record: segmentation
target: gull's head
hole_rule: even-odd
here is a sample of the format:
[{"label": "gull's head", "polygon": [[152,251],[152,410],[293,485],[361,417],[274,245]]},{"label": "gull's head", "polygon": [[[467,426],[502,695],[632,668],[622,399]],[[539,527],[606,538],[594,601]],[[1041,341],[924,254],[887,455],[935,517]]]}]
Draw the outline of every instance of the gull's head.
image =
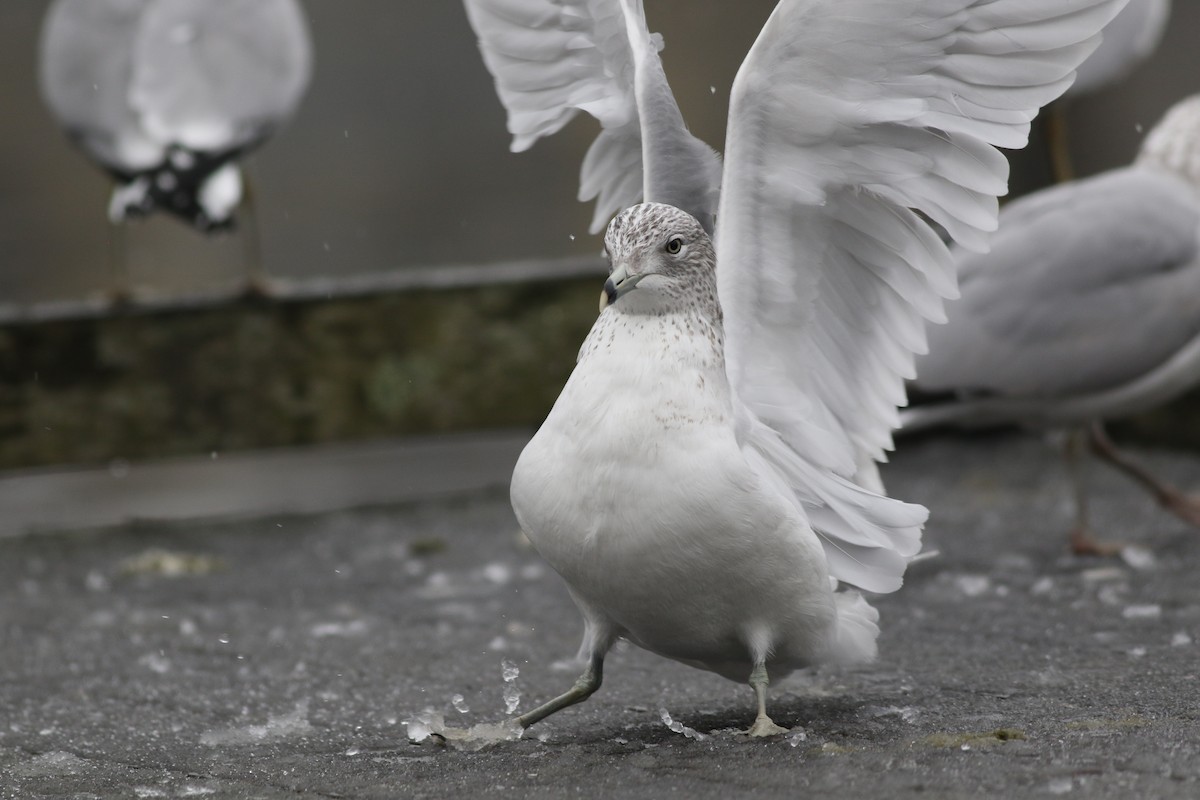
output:
[{"label": "gull's head", "polygon": [[1178,174],[1200,189],[1200,93],[1180,101],[1170,108],[1163,118],[1150,132],[1143,143],[1138,159],[1138,163],[1150,163]]},{"label": "gull's head", "polygon": [[673,206],[657,203],[643,203],[624,210],[611,221],[605,236],[605,252],[610,264],[610,273],[600,300],[600,311],[620,301],[622,310],[651,313],[669,310],[684,303],[692,303],[697,296],[715,298],[715,251],[711,240],[699,222],[689,214]]}]

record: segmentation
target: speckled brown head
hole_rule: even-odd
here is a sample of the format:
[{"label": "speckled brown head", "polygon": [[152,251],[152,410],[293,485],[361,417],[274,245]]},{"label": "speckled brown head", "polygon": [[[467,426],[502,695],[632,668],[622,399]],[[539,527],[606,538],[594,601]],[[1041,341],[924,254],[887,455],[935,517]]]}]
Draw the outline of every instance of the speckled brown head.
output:
[{"label": "speckled brown head", "polygon": [[665,313],[686,304],[712,303],[716,312],[715,253],[711,240],[698,221],[686,212],[672,206],[658,203],[645,203],[630,207],[616,216],[609,225],[605,237],[605,251],[610,263],[610,273],[600,300],[600,310],[621,301],[621,310],[636,313]]}]

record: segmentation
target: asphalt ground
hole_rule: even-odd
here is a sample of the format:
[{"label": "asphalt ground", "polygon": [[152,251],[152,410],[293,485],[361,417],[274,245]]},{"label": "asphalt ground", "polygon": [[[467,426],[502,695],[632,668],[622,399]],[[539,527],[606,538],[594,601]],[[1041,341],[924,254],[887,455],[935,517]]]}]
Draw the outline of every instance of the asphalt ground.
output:
[{"label": "asphalt ground", "polygon": [[[775,721],[796,729],[788,738],[751,742],[731,732],[753,719],[750,689],[625,646],[609,656],[604,687],[592,699],[530,729],[525,738],[477,750],[409,739],[405,723],[433,709],[457,726],[499,721],[518,692],[522,711],[570,686],[581,625],[561,581],[520,541],[503,485],[508,450],[493,439],[447,441],[454,454],[438,456],[436,441],[415,460],[343,459],[337,471],[363,471],[349,486],[384,485],[380,470],[417,470],[422,487],[387,503],[388,491],[344,495],[359,508],[316,511],[322,471],[290,466],[286,454],[274,454],[264,470],[295,477],[290,490],[303,514],[249,506],[206,520],[199,500],[186,515],[91,526],[79,514],[0,541],[0,798],[348,798],[740,796],[1194,798],[1200,796],[1200,580],[1200,534],[1168,515],[1120,476],[1095,471],[1093,513],[1100,534],[1133,544],[1122,560],[1071,556],[1065,544],[1072,513],[1063,471],[1052,448],[1032,437],[1005,435],[980,438],[934,438],[905,443],[884,475],[893,495],[932,507],[926,540],[940,555],[914,565],[901,592],[875,600],[883,618],[879,660],[872,665],[796,675],[771,687]],[[1200,486],[1200,459],[1188,454],[1139,453],[1152,467],[1183,486]],[[455,469],[485,463],[491,466],[455,491]],[[41,474],[22,492],[49,491],[66,476]],[[394,485],[417,485],[398,473]]]}]

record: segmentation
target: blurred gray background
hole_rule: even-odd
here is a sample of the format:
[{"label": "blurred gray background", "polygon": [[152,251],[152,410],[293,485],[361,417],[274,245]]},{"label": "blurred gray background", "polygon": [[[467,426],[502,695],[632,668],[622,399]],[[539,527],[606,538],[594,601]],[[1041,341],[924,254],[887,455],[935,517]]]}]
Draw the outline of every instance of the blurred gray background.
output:
[{"label": "blurred gray background", "polygon": [[[310,91],[293,123],[249,160],[249,177],[259,200],[264,262],[273,276],[347,275],[448,264],[481,264],[503,259],[591,254],[599,250],[599,240],[586,234],[591,209],[574,201],[579,161],[595,132],[595,122],[584,118],[522,155],[509,154],[502,111],[459,2],[452,0],[309,0],[305,2],[317,61]],[[68,143],[41,104],[36,80],[37,47],[45,0],[0,3],[0,91],[5,111],[0,133],[0,303],[80,298],[108,287],[108,180]],[[686,117],[697,134],[720,149],[729,90],[737,67],[775,1],[646,0],[651,26],[666,36],[665,64]],[[1200,89],[1200,69],[1192,41],[1200,26],[1200,3],[1176,2],[1168,35],[1155,57],[1117,89],[1078,102],[1072,110],[1072,138],[1079,171],[1084,175],[1129,161],[1143,133],[1173,101]],[[156,218],[131,225],[129,242],[133,282],[165,293],[231,285],[239,281],[244,263],[238,234],[208,240],[173,220]],[[1014,194],[1048,181],[1042,153],[1029,151],[1015,159]]]}]

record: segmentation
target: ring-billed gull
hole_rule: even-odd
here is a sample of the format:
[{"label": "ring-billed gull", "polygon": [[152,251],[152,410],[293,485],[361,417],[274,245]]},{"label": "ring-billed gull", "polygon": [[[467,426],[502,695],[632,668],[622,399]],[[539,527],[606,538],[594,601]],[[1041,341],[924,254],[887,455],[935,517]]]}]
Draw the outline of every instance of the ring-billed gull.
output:
[{"label": "ring-billed gull", "polygon": [[[109,217],[115,223],[161,209],[204,231],[228,227],[244,192],[236,160],[262,143],[292,115],[301,100],[311,72],[311,48],[303,13],[295,0],[56,0],[47,12],[40,49],[41,89],[47,105],[74,142],[118,182],[110,200]],[[259,269],[257,254],[252,254],[250,269]]]},{"label": "ring-billed gull", "polygon": [[1047,112],[1045,129],[1055,178],[1061,183],[1074,178],[1067,135],[1066,106],[1071,100],[1097,92],[1120,81],[1152,55],[1159,45],[1165,33],[1170,14],[1170,0],[1130,0],[1121,12],[1105,27],[1101,44],[1078,68],[1076,80],[1059,101],[1051,105]]},{"label": "ring-billed gull", "polygon": [[[1134,164],[1091,178],[1049,188],[1012,202],[1000,213],[1000,228],[987,255],[957,251],[962,298],[949,306],[949,324],[929,330],[930,353],[918,360],[917,388],[929,392],[955,392],[957,400],[905,410],[902,417],[905,430],[917,430],[939,424],[978,425],[1017,423],[1037,429],[1075,429],[1068,441],[1068,457],[1075,459],[1085,445],[1151,489],[1162,504],[1193,524],[1200,525],[1200,502],[1158,482],[1112,447],[1101,427],[1102,420],[1138,413],[1170,400],[1200,381],[1200,168],[1200,94],[1176,104],[1147,137]],[[1071,541],[1078,552],[1106,552],[1088,534],[1085,493],[1073,466],[1078,517]]]},{"label": "ring-billed gull", "polygon": [[583,166],[584,195],[600,186],[600,213],[645,199],[615,216],[604,238],[611,265],[600,313],[562,394],[515,467],[510,494],[519,522],[540,553],[564,577],[586,623],[581,652],[588,666],[570,691],[516,719],[524,727],[589,696],[600,686],[605,653],[619,637],[684,663],[751,684],[758,703],[752,735],[780,733],[765,711],[767,680],[815,663],[862,662],[875,656],[878,614],[856,590],[835,591],[839,582],[877,593],[895,590],[918,547],[926,509],[884,497],[875,466],[888,449],[915,351],[924,348],[924,319],[938,319],[955,283],[949,252],[925,220],[934,220],[959,241],[981,247],[996,223],[996,195],[1004,191],[1007,163],[994,146],[1021,147],[1038,108],[1060,94],[1122,0],[1046,4],[1015,0],[784,0],[774,9],[733,84],[714,242],[706,228],[717,188],[716,161],[683,127],[638,0],[466,0],[519,148],[583,110],[596,114],[605,130]]}]

